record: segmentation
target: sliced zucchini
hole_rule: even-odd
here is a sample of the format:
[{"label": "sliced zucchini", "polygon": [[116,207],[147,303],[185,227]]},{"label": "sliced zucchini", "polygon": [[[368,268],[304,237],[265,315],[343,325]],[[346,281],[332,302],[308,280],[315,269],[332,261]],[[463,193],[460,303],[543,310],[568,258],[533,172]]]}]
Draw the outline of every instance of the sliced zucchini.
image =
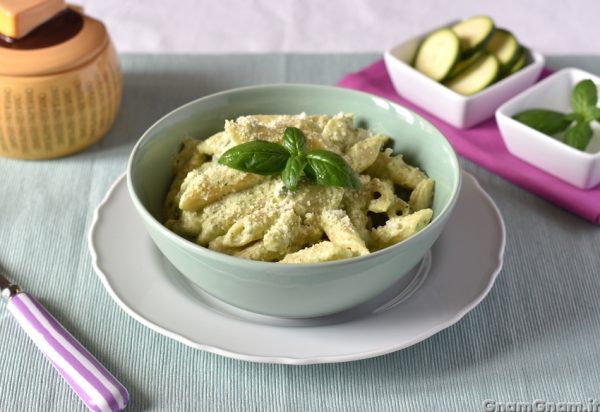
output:
[{"label": "sliced zucchini", "polygon": [[460,60],[454,67],[452,71],[448,77],[451,78],[459,74],[473,63],[480,57],[482,56],[483,52],[484,51],[479,51],[465,59]]},{"label": "sliced zucchini", "polygon": [[493,36],[486,46],[486,50],[490,53],[494,54],[500,63],[502,71],[506,70],[511,67],[519,56],[519,53],[521,48],[516,39],[511,33],[503,29],[497,29]]},{"label": "sliced zucchini", "polygon": [[414,67],[421,72],[431,78],[437,81],[443,81],[450,73],[460,57],[460,42],[458,36],[450,29],[444,28],[435,31],[427,36],[422,42],[415,56],[414,63]]},{"label": "sliced zucchini", "polygon": [[524,67],[526,62],[526,52],[525,48],[521,47],[521,51],[520,51],[519,55],[512,66],[508,69],[508,74],[512,74],[518,71]]},{"label": "sliced zucchini", "polygon": [[491,39],[495,31],[495,26],[493,20],[487,16],[475,16],[464,20],[452,26],[452,30],[457,34],[461,42],[461,52],[463,57],[467,57],[484,48],[485,44]]},{"label": "sliced zucchini", "polygon": [[484,52],[477,60],[461,73],[445,82],[445,85],[456,92],[465,95],[472,95],[482,90],[494,82],[498,76],[500,71],[500,65],[497,58],[492,54]]}]

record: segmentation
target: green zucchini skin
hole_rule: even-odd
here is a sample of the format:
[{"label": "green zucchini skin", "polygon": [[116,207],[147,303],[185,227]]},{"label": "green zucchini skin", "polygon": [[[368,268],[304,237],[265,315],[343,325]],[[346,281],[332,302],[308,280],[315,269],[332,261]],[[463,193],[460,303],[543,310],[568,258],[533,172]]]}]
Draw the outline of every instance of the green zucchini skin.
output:
[{"label": "green zucchini skin", "polygon": [[527,51],[522,45],[521,48],[519,55],[512,66],[508,69],[508,71],[507,75],[513,74],[514,73],[520,70],[525,66],[526,62],[527,55]]},{"label": "green zucchini skin", "polygon": [[[492,38],[486,46],[486,51],[495,55],[498,59],[501,65],[501,71],[505,72],[513,65],[520,55],[521,47],[514,35],[506,29],[498,28]],[[514,46],[513,52],[506,58],[505,56],[501,56],[501,52],[500,48],[505,44]]]},{"label": "green zucchini skin", "polygon": [[518,71],[524,67],[526,62],[526,55],[525,48],[521,45],[517,57],[511,66],[507,66],[503,67],[501,65],[500,75],[498,80],[501,80],[505,78]]},{"label": "green zucchini skin", "polygon": [[469,96],[479,92],[495,82],[498,78],[500,71],[500,65],[497,58],[492,54],[484,52],[479,58],[466,69],[456,76],[444,82],[447,87],[460,94]]},{"label": "green zucchini skin", "polygon": [[496,82],[522,69],[527,63],[529,54],[527,49],[520,45],[516,37],[508,30],[496,27],[493,21],[489,16],[480,15],[465,19],[449,27],[445,27],[432,31],[422,39],[415,53],[411,63],[413,67],[425,75],[449,88],[457,93],[469,96],[477,93]]},{"label": "green zucchini skin", "polygon": [[[495,24],[491,18],[487,16],[473,16],[455,24],[451,27],[457,34],[461,40],[461,54],[463,59],[473,55],[484,49],[486,45],[492,38],[496,30]],[[467,47],[464,45],[464,41],[461,35],[462,27],[469,24],[475,24],[476,21],[486,22],[488,23],[488,27],[481,38],[474,44],[472,44]]]},{"label": "green zucchini skin", "polygon": [[[442,28],[432,32],[422,40],[415,54],[412,64],[417,70],[436,81],[440,82],[448,78],[453,69],[460,59],[460,41],[457,35],[449,28]],[[445,40],[446,42],[444,51],[449,59],[438,61],[432,61],[430,56],[435,56],[435,53],[432,54],[433,47],[437,45],[436,41]],[[436,70],[441,67],[441,70]]]},{"label": "green zucchini skin", "polygon": [[454,67],[448,78],[451,78],[456,76],[465,70],[479,58],[483,55],[483,51],[480,50],[474,54],[466,58],[461,59]]}]

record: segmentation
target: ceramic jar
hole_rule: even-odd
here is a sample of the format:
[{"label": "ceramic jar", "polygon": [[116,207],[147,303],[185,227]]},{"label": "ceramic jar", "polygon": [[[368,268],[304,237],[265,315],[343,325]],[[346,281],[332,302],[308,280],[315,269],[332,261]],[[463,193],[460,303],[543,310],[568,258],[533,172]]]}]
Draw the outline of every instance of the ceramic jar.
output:
[{"label": "ceramic jar", "polygon": [[0,124],[0,155],[20,159],[42,159],[59,157],[79,151],[96,142],[109,130],[115,119],[122,95],[122,77],[117,56],[105,27],[101,22],[85,15],[78,9],[68,8],[20,39],[0,38]]}]

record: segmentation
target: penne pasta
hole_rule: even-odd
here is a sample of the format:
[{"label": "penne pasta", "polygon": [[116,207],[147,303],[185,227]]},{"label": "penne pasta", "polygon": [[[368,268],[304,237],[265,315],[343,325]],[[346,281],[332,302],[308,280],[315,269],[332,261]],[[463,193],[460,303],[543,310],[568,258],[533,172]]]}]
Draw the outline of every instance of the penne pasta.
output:
[{"label": "penne pasta", "polygon": [[345,157],[349,164],[356,172],[361,173],[374,163],[378,157],[382,147],[390,139],[386,136],[382,135],[374,135],[358,142],[351,146],[345,153]]},{"label": "penne pasta", "polygon": [[266,178],[263,176],[239,171],[219,164],[215,162],[210,162],[204,164],[197,169],[190,171],[185,178],[181,185],[181,193],[179,203],[179,208],[183,210],[196,211],[220,199],[228,194],[240,191],[255,185]]},{"label": "penne pasta", "polygon": [[361,256],[369,253],[364,241],[360,236],[352,224],[348,216],[344,210],[339,209],[335,210],[324,210],[321,214],[321,227],[331,242],[335,245],[346,249],[352,252],[353,256]]},{"label": "penne pasta", "polygon": [[209,205],[200,212],[200,218],[202,227],[197,239],[197,243],[201,245],[207,245],[210,241],[219,236],[224,235],[235,222],[247,214],[264,207],[268,200],[275,192],[279,184],[274,180],[269,179],[251,188],[235,193],[230,194],[216,202]]},{"label": "penne pasta", "polygon": [[[173,163],[174,178],[165,199],[166,227],[178,234],[214,251],[245,259],[287,263],[316,263],[367,255],[373,251],[395,244],[415,234],[431,221],[435,182],[417,167],[406,163],[401,155],[384,148],[390,137],[354,127],[354,117],[350,114],[341,113],[336,115],[249,115],[225,122],[224,130],[214,134],[203,141],[185,139]],[[266,176],[242,172],[218,163],[219,157],[226,151],[239,144],[259,139],[281,145],[286,127],[298,127],[306,137],[306,150],[323,149],[338,153],[359,176],[361,184],[359,189],[329,185],[326,178],[317,185],[309,169],[302,169],[293,191],[285,187],[280,175]],[[327,173],[327,167],[339,168],[332,159],[331,164],[318,173]]]},{"label": "penne pasta", "polygon": [[209,156],[214,156],[218,157],[227,150],[232,147],[236,144],[226,132],[222,131],[213,135],[205,140],[198,143],[197,150]]},{"label": "penne pasta", "polygon": [[395,197],[393,183],[388,179],[373,178],[370,182],[369,186],[371,199],[368,206],[368,210],[375,213],[381,213],[385,212],[394,204],[396,196]]},{"label": "penne pasta", "polygon": [[410,194],[409,202],[410,208],[414,211],[418,211],[423,209],[430,208],[432,205],[435,182],[431,179],[428,178],[421,181]]},{"label": "penne pasta", "polygon": [[165,207],[168,219],[173,219],[179,208],[180,194],[180,188],[184,179],[189,172],[199,167],[209,159],[198,150],[198,141],[187,137],[182,143],[180,150],[174,158],[172,167],[175,177],[166,196]]},{"label": "penne pasta", "polygon": [[423,180],[428,178],[419,168],[406,164],[401,155],[391,155],[393,154],[392,150],[388,148],[379,154],[374,163],[367,169],[367,173],[374,177],[385,178],[389,178],[396,184],[406,188],[413,189]]},{"label": "penne pasta", "polygon": [[378,250],[406,239],[419,231],[431,221],[432,213],[432,209],[423,209],[417,212],[403,216],[398,216],[390,218],[385,225],[371,230],[374,243],[374,248]]},{"label": "penne pasta", "polygon": [[281,261],[283,263],[311,263],[324,262],[348,258],[353,256],[351,251],[343,247],[335,245],[335,244],[329,241],[323,241],[294,253],[287,254]]}]

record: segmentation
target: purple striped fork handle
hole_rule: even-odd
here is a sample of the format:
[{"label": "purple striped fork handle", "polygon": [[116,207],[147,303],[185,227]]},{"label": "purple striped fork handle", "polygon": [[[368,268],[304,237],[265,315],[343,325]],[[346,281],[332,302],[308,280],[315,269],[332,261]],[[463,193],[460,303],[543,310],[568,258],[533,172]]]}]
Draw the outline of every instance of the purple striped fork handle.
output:
[{"label": "purple striped fork handle", "polygon": [[66,330],[56,320],[40,303],[27,293],[21,292],[11,297],[7,305],[9,311],[29,336],[78,395],[91,411],[121,411],[127,406],[129,395],[125,387]]}]

